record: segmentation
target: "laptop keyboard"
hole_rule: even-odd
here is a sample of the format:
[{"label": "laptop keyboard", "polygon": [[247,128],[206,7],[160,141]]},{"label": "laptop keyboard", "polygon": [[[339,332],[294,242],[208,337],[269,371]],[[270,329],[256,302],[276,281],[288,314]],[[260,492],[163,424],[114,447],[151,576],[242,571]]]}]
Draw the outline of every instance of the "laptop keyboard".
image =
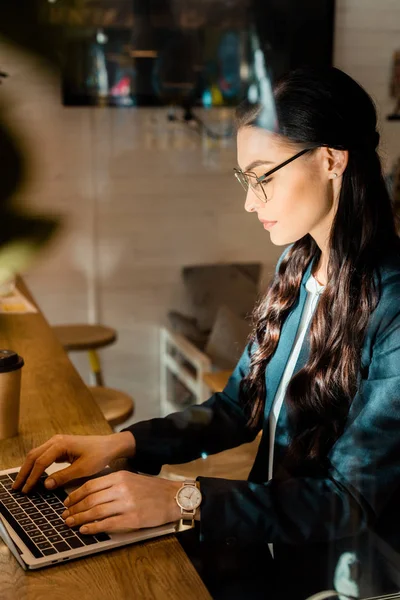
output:
[{"label": "laptop keyboard", "polygon": [[46,472],[42,475],[35,487],[27,494],[12,489],[12,485],[18,474],[18,472],[4,475],[0,475],[0,512],[36,558],[42,557],[66,551],[109,540],[111,538],[105,533],[99,533],[95,535],[86,535],[79,533],[79,527],[74,528],[68,527],[60,516],[66,509],[63,503],[68,494],[62,489],[52,491],[45,489],[44,482],[48,476]]}]

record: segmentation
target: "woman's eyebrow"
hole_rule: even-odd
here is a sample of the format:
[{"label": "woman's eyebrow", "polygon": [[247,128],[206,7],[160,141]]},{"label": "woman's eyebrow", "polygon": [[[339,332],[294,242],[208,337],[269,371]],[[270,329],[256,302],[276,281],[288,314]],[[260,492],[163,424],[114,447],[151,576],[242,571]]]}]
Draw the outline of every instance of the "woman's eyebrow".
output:
[{"label": "woman's eyebrow", "polygon": [[271,161],[261,160],[256,160],[249,164],[244,170],[244,172],[250,171],[255,168],[262,165],[273,164],[275,164]]}]

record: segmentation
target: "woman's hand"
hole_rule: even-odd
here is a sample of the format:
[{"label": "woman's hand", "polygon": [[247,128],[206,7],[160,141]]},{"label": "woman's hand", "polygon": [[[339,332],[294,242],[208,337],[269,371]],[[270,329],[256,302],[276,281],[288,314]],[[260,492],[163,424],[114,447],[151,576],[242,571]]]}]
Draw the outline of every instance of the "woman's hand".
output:
[{"label": "woman's hand", "polygon": [[99,436],[55,435],[45,443],[29,452],[12,487],[17,489],[23,486],[22,492],[27,493],[33,488],[46,468],[54,462],[68,462],[72,465],[53,474],[45,482],[45,486],[52,489],[65,484],[74,479],[89,476],[97,473],[107,466],[110,461],[117,458],[134,456],[136,448],[135,440],[132,434],[129,431],[125,432]]},{"label": "woman's hand", "polygon": [[175,500],[175,496],[182,483],[161,478],[140,475],[125,471],[119,471],[114,473],[88,481],[79,488],[71,493],[64,503],[68,509],[61,515],[71,527],[79,527],[81,532],[87,534],[95,534],[101,532],[127,532],[148,527],[153,527],[176,521],[181,518],[181,512]]}]

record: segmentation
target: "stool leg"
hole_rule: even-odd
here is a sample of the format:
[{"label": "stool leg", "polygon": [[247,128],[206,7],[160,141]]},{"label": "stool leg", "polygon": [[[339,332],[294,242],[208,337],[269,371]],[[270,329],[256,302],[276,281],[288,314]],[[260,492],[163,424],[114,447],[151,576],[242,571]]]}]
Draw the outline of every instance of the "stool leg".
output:
[{"label": "stool leg", "polygon": [[94,376],[96,385],[104,387],[104,380],[101,367],[99,356],[95,350],[89,350],[88,353],[91,370]]}]

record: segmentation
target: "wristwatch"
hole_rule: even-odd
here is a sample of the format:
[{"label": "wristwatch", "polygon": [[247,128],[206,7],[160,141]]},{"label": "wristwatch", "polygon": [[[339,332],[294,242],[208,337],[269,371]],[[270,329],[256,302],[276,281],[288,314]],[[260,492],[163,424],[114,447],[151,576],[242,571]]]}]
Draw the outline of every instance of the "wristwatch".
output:
[{"label": "wristwatch", "polygon": [[175,497],[176,502],[181,509],[181,513],[182,517],[180,521],[181,525],[193,527],[196,511],[199,507],[202,500],[202,496],[199,488],[199,484],[196,480],[188,479],[183,482],[182,486],[178,491]]}]

